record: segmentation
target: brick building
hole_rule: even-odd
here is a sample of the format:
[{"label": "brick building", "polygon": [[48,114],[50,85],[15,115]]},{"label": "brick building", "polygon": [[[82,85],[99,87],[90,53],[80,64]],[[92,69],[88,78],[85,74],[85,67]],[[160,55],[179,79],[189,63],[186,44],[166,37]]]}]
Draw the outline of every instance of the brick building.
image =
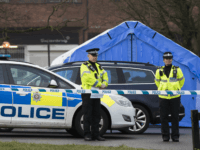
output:
[{"label": "brick building", "polygon": [[[66,0],[62,4],[62,0],[0,0],[0,6],[1,4],[0,13],[0,38],[6,37],[6,34],[9,38],[8,41],[12,44],[22,45],[24,48],[24,60],[44,67],[48,65],[47,60],[47,55],[48,43],[51,53],[51,61],[56,57],[69,50],[73,48],[87,40],[108,29],[113,27],[122,22],[122,20],[115,16],[119,15],[116,10],[113,4],[110,0]],[[50,28],[36,31],[23,32],[32,28],[42,28],[47,26]],[[120,0],[114,0],[116,3]],[[50,29],[51,25],[54,28]],[[62,28],[58,30],[57,28]]]}]

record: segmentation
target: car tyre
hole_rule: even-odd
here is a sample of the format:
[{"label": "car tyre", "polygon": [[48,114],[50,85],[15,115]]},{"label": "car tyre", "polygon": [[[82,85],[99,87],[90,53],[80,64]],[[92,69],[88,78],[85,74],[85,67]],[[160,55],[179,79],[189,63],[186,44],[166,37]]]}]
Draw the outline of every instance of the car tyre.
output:
[{"label": "car tyre", "polygon": [[15,128],[0,128],[0,132],[10,132]]},{"label": "car tyre", "polygon": [[73,128],[69,129],[66,129],[67,132],[73,136],[78,138],[81,137],[79,133]]},{"label": "car tyre", "polygon": [[[84,136],[83,121],[83,113],[81,109],[77,114],[75,118],[75,122],[74,127],[75,125],[75,129],[80,136],[82,137]],[[100,130],[100,132],[99,130],[101,136],[107,131],[108,127],[109,120],[107,115],[105,111],[101,109],[101,119],[99,124]]]},{"label": "car tyre", "polygon": [[137,104],[133,104],[134,107],[136,112],[135,113],[135,125],[131,127],[124,128],[118,131],[121,131],[122,133],[131,134],[140,134],[146,131],[146,130],[149,126],[150,118],[148,111],[142,106]]}]

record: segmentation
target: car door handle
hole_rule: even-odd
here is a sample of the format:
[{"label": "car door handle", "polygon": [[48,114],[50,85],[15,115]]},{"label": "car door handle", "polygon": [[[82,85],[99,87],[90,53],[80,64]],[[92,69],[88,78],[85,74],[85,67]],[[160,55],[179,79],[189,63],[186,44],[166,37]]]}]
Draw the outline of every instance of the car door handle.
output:
[{"label": "car door handle", "polygon": [[25,96],[29,93],[25,92],[17,91],[16,94],[19,94],[21,96]]},{"label": "car door handle", "polygon": [[67,97],[67,100],[74,100],[74,98],[72,97]]}]

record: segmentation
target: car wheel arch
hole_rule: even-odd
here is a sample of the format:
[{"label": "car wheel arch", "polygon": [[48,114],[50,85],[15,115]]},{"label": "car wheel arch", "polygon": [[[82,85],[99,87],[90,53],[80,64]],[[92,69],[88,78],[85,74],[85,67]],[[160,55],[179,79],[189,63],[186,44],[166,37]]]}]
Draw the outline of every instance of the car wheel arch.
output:
[{"label": "car wheel arch", "polygon": [[[109,130],[111,127],[112,119],[111,121],[111,116],[109,112],[105,106],[101,105],[101,108],[105,111],[108,116],[109,120],[109,121],[108,125],[109,123],[108,128]],[[75,123],[75,119],[78,112],[82,109],[82,105],[80,106],[76,109],[76,110],[72,119],[72,128],[74,128]]]},{"label": "car wheel arch", "polygon": [[142,103],[138,102],[132,102],[133,107],[135,103],[136,104],[142,106],[148,111],[150,118],[150,123],[154,122],[153,121],[153,116],[152,112],[148,107],[148,106]]}]

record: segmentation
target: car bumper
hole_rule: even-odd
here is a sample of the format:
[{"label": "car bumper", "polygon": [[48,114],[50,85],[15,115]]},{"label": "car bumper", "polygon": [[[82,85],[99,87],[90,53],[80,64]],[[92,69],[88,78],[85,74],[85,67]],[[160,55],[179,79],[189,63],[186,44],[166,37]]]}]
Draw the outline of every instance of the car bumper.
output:
[{"label": "car bumper", "polygon": [[[135,123],[134,119],[135,113],[135,108],[133,107],[125,107],[121,106],[116,103],[114,105],[116,106],[112,107],[112,105],[109,109],[111,117],[111,129],[117,129],[127,127],[133,126]],[[126,121],[124,117],[122,116],[126,116],[130,117],[130,121]]]}]

